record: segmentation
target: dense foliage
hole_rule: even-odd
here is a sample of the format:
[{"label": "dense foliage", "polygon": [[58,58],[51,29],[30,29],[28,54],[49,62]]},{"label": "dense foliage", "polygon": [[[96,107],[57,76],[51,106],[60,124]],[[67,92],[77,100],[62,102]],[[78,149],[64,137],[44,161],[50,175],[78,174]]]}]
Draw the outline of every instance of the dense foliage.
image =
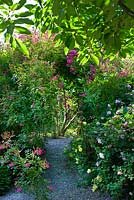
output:
[{"label": "dense foliage", "polygon": [[[28,57],[29,55],[25,45],[21,43],[19,39],[14,37],[14,33],[18,32],[21,33],[30,34],[30,31],[23,25],[33,26],[38,27],[43,33],[47,30],[51,30],[49,31],[57,34],[56,39],[60,42],[64,42],[66,47],[70,49],[76,47],[82,50],[80,54],[80,59],[84,58],[88,60],[88,59],[92,58],[97,64],[98,62],[97,57],[113,55],[119,51],[121,56],[126,56],[126,54],[132,54],[133,50],[134,20],[134,3],[130,0],[99,0],[97,1],[93,0],[89,1],[83,0],[75,1],[77,0],[66,0],[62,1],[58,0],[49,0],[45,1],[39,0],[35,0],[33,4],[26,3],[26,0],[21,0],[17,3],[15,3],[11,0],[10,1],[4,0],[0,0],[0,17],[1,21],[0,26],[0,31],[5,33],[5,37],[10,39],[10,41],[13,47],[16,47],[16,43],[20,47],[21,51],[25,52]],[[21,10],[25,7],[25,11]]]},{"label": "dense foliage", "polygon": [[78,167],[78,169],[83,178],[82,182],[88,185],[92,185],[92,190],[95,191],[98,189],[103,192],[107,191],[114,199],[133,199],[134,191],[134,187],[133,182],[134,176],[133,172],[134,164],[133,150],[134,134],[134,104],[133,106],[134,98],[134,78],[133,74],[128,69],[128,67],[126,72],[126,65],[123,69],[123,66],[120,72],[101,72],[90,85],[87,91],[82,108],[84,120],[83,121],[83,127],[80,135],[75,138],[72,142],[69,153],[69,157],[74,160]]},{"label": "dense foliage", "polygon": [[[77,165],[85,184],[92,185],[93,192],[98,189],[104,193],[107,191],[114,199],[123,200],[132,200],[134,196],[133,174],[134,164],[133,150],[134,134],[134,67],[132,54],[134,50],[134,3],[130,0],[100,0],[96,1],[78,0],[49,0],[45,1],[39,0],[35,0],[33,4],[29,4],[26,0],[21,0],[17,3],[11,0],[0,0],[0,32],[4,33],[6,41],[10,41],[13,50],[9,45],[1,47],[0,52],[0,162],[0,171],[3,175],[0,182],[0,196],[9,188],[12,183],[17,187],[17,192],[21,192],[23,188],[27,188],[35,194],[37,199],[47,199],[47,194],[49,187],[46,181],[42,176],[50,166],[45,157],[44,143],[46,140],[46,136],[64,136],[70,133],[77,136],[72,141],[68,155]],[[41,30],[42,34],[39,34],[35,29]],[[121,57],[127,57],[124,61]],[[34,26],[33,31],[29,28]],[[44,188],[42,191],[42,184]]]}]

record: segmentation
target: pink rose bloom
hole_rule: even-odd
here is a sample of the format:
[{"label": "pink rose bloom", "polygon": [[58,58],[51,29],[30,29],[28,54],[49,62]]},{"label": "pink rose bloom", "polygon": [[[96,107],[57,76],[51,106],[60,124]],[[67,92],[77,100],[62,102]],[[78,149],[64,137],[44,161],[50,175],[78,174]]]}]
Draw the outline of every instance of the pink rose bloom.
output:
[{"label": "pink rose bloom", "polygon": [[39,148],[40,149],[36,149],[33,153],[35,155],[42,155],[43,153],[43,149]]},{"label": "pink rose bloom", "polygon": [[17,192],[19,193],[22,192],[21,188],[17,188]]},{"label": "pink rose bloom", "polygon": [[4,149],[3,148],[2,144],[1,146],[0,144],[0,150]]},{"label": "pink rose bloom", "polygon": [[49,169],[50,168],[50,164],[48,162],[46,165],[46,169]]},{"label": "pink rose bloom", "polygon": [[72,64],[73,60],[72,58],[68,57],[67,58],[67,64],[70,65]]},{"label": "pink rose bloom", "polygon": [[29,168],[31,165],[31,163],[26,163],[25,166]]},{"label": "pink rose bloom", "polygon": [[42,155],[43,153],[43,149],[39,148],[37,151],[37,155]]},{"label": "pink rose bloom", "polygon": [[54,80],[58,80],[59,76],[58,74],[56,75],[51,79]]},{"label": "pink rose bloom", "polygon": [[70,50],[69,53],[69,55],[72,55],[73,57],[78,56],[77,51],[75,50]]},{"label": "pink rose bloom", "polygon": [[50,187],[48,188],[51,192],[52,191],[54,190],[52,186],[48,186]]},{"label": "pink rose bloom", "polygon": [[125,70],[121,70],[123,71],[118,75],[123,76],[127,76],[127,72]]},{"label": "pink rose bloom", "polygon": [[13,162],[12,164],[11,162],[9,165],[10,168],[13,168],[14,166]]}]

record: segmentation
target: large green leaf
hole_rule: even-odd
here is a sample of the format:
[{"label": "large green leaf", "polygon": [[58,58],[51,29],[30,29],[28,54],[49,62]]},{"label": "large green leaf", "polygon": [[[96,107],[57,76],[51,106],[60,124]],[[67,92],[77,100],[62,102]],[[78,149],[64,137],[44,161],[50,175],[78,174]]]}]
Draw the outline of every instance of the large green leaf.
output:
[{"label": "large green leaf", "polygon": [[7,27],[7,22],[4,22],[0,23],[0,32],[4,32]]},{"label": "large green leaf", "polygon": [[26,0],[20,0],[18,3],[18,7],[17,5],[16,10],[18,10],[24,6],[26,2]]},{"label": "large green leaf", "polygon": [[27,17],[32,15],[34,14],[28,11],[25,12],[23,12],[15,15],[15,17]]},{"label": "large green leaf", "polygon": [[33,25],[35,23],[33,21],[28,18],[20,18],[18,19],[17,19],[13,22],[16,24],[28,24]]},{"label": "large green leaf", "polygon": [[12,35],[10,38],[11,47],[15,49],[16,47],[16,41],[14,37]]},{"label": "large green leaf", "polygon": [[90,53],[91,58],[96,65],[99,65],[99,58],[95,55],[91,53],[91,55]]},{"label": "large green leaf", "polygon": [[26,46],[20,39],[16,38],[15,39],[17,44],[18,44],[20,51],[24,54],[29,58],[29,52]]},{"label": "large green leaf", "polygon": [[30,10],[32,10],[35,6],[36,5],[30,4],[26,4],[25,7]]},{"label": "large green leaf", "polygon": [[7,4],[9,6],[13,5],[13,1],[11,0],[4,0],[0,1],[1,4]]},{"label": "large green leaf", "polygon": [[15,26],[15,29],[18,33],[23,34],[31,34],[31,33],[27,28],[19,26]]}]

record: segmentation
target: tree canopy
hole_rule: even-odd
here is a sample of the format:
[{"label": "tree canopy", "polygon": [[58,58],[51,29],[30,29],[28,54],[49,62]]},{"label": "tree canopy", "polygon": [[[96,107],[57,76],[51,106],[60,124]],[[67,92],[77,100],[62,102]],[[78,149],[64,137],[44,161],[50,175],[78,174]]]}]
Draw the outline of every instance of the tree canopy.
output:
[{"label": "tree canopy", "polygon": [[[52,33],[56,33],[56,38],[60,44],[61,43],[64,42],[66,47],[69,49],[77,48],[81,50],[81,57],[84,55],[88,55],[94,59],[97,63],[97,56],[101,56],[101,54],[108,55],[115,54],[119,52],[121,56],[125,57],[127,53],[128,54],[132,54],[134,50],[134,1],[130,0],[97,0],[99,1],[91,0],[45,0],[34,0],[35,4],[30,4],[25,0],[21,0],[17,3],[14,3],[13,0],[0,0],[0,32],[5,32],[5,38],[10,39],[12,46],[16,46],[16,42],[25,52],[25,48],[18,39],[14,38],[13,36],[16,31],[22,34],[30,34],[30,31],[24,25],[34,26],[43,32],[48,30]],[[26,10],[22,12],[22,8],[25,8]]]}]

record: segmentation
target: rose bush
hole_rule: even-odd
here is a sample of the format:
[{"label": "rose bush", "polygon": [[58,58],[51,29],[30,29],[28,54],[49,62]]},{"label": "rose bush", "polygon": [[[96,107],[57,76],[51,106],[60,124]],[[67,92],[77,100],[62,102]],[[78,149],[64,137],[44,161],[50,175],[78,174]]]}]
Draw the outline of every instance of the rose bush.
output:
[{"label": "rose bush", "polygon": [[133,172],[134,164],[133,148],[134,136],[134,104],[133,106],[134,98],[134,87],[133,89],[134,81],[133,74],[129,75],[124,74],[120,76],[112,71],[110,74],[110,72],[101,74],[95,78],[93,82],[91,82],[86,91],[86,95],[84,98],[84,102],[81,108],[83,113],[83,122],[81,134],[72,140],[70,147],[71,148],[65,151],[68,153],[70,159],[77,165],[79,173],[82,175],[82,183],[88,185],[92,185],[92,190],[95,191],[98,189],[103,193],[107,191],[111,195],[113,199],[120,199],[118,200],[127,199],[133,199],[134,192],[133,188],[134,188],[133,182],[134,176]]}]

